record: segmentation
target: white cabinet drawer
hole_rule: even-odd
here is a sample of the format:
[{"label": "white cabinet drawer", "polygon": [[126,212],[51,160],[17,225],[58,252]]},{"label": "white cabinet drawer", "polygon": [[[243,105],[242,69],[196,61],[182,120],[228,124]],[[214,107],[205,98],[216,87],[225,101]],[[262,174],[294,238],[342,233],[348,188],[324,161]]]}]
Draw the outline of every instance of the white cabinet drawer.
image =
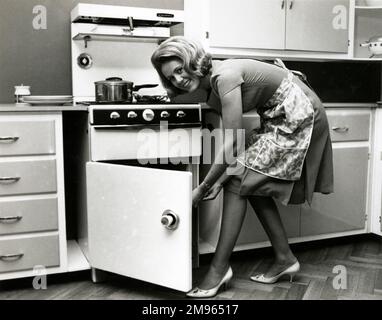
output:
[{"label": "white cabinet drawer", "polygon": [[329,109],[328,114],[329,127],[331,138],[333,142],[344,141],[369,141],[370,115],[369,111],[363,112],[352,111],[340,112],[332,112],[331,113]]},{"label": "white cabinet drawer", "polygon": [[0,235],[44,231],[52,231],[58,229],[58,209],[57,198],[52,198],[48,199],[27,200],[9,201],[0,201]]},{"label": "white cabinet drawer", "polygon": [[6,272],[23,270],[32,269],[36,266],[41,266],[48,267],[59,266],[60,262],[59,253],[59,239],[57,234],[53,236],[46,236],[9,240],[0,240],[0,272]]},{"label": "white cabinet drawer", "polygon": [[56,177],[56,160],[37,160],[33,161],[29,160],[28,161],[6,162],[0,162],[0,196],[6,195],[29,194],[53,192],[56,192],[57,188]]},{"label": "white cabinet drawer", "polygon": [[51,120],[49,121],[0,121],[0,156],[31,155],[55,154],[55,122]]}]

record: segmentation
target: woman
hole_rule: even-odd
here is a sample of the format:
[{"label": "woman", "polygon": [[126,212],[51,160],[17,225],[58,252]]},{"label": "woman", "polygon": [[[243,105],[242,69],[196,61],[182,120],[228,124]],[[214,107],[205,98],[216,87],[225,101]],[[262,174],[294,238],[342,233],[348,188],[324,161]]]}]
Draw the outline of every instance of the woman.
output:
[{"label": "woman", "polygon": [[[230,59],[222,61],[212,61],[211,57],[198,44],[181,37],[173,37],[162,43],[152,56],[152,62],[170,96],[194,92],[198,88],[208,93],[208,104],[221,113],[224,129],[224,143],[204,180],[193,192],[193,205],[196,206],[206,196],[214,198],[224,183],[224,202],[220,233],[216,250],[209,269],[202,282],[187,294],[190,297],[210,297],[216,295],[220,287],[228,283],[232,277],[232,270],[229,265],[229,259],[240,231],[245,216],[247,201],[252,205],[270,240],[275,253],[275,261],[266,273],[252,276],[251,280],[263,283],[275,283],[283,274],[291,277],[299,271],[300,265],[291,250],[274,199],[278,199],[285,204],[311,203],[313,192],[329,193],[333,192],[333,175],[332,152],[327,119],[322,103],[315,93],[302,81],[286,68],[255,60],[245,59]],[[256,108],[261,120],[260,129],[254,131],[246,138],[245,151],[243,152],[239,137],[242,129],[242,113]],[[224,155],[233,154],[238,157],[236,162],[229,161]]]}]

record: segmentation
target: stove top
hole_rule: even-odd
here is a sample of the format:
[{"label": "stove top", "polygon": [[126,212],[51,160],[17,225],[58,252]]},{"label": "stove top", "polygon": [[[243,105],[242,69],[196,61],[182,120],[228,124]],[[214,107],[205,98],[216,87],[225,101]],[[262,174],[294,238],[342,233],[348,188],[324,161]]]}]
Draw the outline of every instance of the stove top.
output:
[{"label": "stove top", "polygon": [[86,101],[80,101],[76,102],[76,105],[83,105],[87,106],[94,105],[102,105],[109,106],[113,105],[118,106],[124,106],[145,105],[195,105],[195,103],[182,103],[170,101],[148,101],[120,102],[106,102]]}]

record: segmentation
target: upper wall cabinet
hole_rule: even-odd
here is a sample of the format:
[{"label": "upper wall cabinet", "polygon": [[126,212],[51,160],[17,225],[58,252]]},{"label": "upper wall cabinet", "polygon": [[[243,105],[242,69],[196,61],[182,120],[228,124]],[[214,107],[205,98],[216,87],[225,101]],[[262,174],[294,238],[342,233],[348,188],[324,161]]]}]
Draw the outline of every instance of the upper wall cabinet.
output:
[{"label": "upper wall cabinet", "polygon": [[[202,42],[206,49],[216,58],[239,57],[252,57],[262,59],[272,59],[277,57],[296,60],[368,60],[372,56],[367,47],[361,45],[374,35],[382,34],[382,7],[369,7],[356,0],[203,0],[184,0],[184,12],[185,16],[184,31],[185,36]],[[381,57],[373,56],[373,60],[380,61]]]},{"label": "upper wall cabinet", "polygon": [[349,0],[240,0],[236,1],[226,0],[209,0],[209,43],[211,47],[224,47],[270,49],[302,50],[327,52],[348,52],[348,22]]},{"label": "upper wall cabinet", "polygon": [[[347,53],[349,42],[348,34],[349,0],[286,0],[280,2],[285,2],[286,18],[285,49],[290,50],[302,50],[328,52],[334,52]],[[264,0],[255,0],[255,2],[264,2]]]},{"label": "upper wall cabinet", "polygon": [[208,30],[209,43],[211,47],[253,48],[284,49],[285,43],[285,1],[275,0],[240,0],[236,1],[226,0],[208,0],[209,4],[209,32]]}]

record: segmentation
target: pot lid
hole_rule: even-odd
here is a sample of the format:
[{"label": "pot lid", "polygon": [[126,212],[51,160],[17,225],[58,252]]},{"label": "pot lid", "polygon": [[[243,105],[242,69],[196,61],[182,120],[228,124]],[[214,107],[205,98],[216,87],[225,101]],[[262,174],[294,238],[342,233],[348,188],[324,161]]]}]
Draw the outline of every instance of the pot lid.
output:
[{"label": "pot lid", "polygon": [[104,80],[95,82],[95,84],[101,84],[118,85],[126,85],[124,84],[132,85],[133,83],[129,81],[125,81],[118,77],[111,77]]}]

